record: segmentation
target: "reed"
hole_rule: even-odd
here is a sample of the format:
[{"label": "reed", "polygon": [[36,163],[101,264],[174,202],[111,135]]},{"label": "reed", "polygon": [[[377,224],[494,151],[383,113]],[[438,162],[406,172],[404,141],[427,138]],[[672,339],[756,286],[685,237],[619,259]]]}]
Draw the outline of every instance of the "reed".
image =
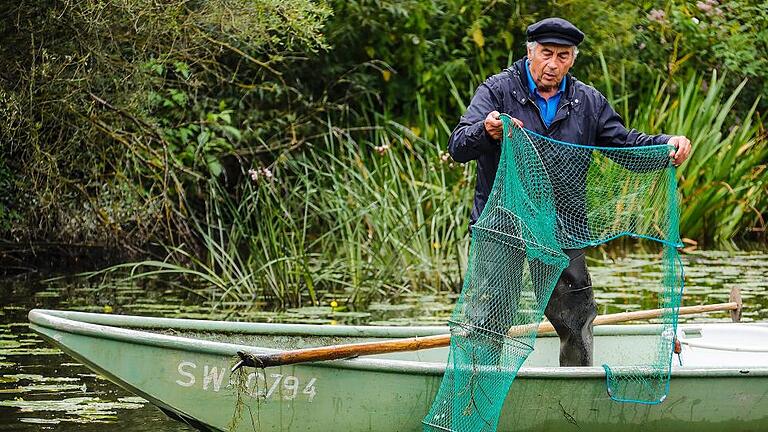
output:
[{"label": "reed", "polygon": [[[433,115],[417,95],[415,103],[419,114],[410,122],[396,122],[369,109],[370,128],[340,128],[329,122],[322,138],[295,153],[282,155],[269,167],[270,173],[240,184],[235,191],[225,189],[216,181],[209,182],[205,208],[191,219],[199,241],[199,246],[183,245],[169,248],[166,260],[131,264],[131,277],[185,276],[195,292],[208,298],[219,308],[230,302],[287,307],[324,304],[332,299],[360,304],[409,292],[455,291],[460,289],[467,259],[468,240],[467,223],[472,204],[475,164],[456,165],[444,152],[452,121]],[[633,95],[617,91],[616,105],[628,114],[630,126],[652,133],[662,132],[686,135],[694,142],[695,153],[679,170],[683,209],[681,232],[685,236],[723,246],[753,227],[763,226],[759,208],[766,209],[765,165],[768,149],[762,123],[754,108],[742,119],[731,119],[730,110],[742,87],[728,94],[715,72],[704,87],[704,79],[694,76],[682,83],[656,81],[650,90]],[[464,92],[451,82],[457,105],[464,105]],[[632,101],[639,102],[631,113]]]},{"label": "reed", "polygon": [[681,195],[681,235],[693,239],[705,245],[717,247],[737,248],[737,240],[764,235],[766,225],[763,218],[768,207],[768,182],[765,177],[768,164],[768,142],[762,120],[755,110],[761,98],[755,98],[749,111],[740,119],[732,114],[734,104],[739,97],[749,97],[740,93],[746,84],[746,79],[734,91],[724,87],[725,79],[713,71],[709,79],[694,75],[684,81],[665,83],[658,79],[652,91],[641,97],[630,121],[632,127],[654,133],[665,133],[688,136],[695,148],[690,158],[678,170]]},{"label": "reed", "polygon": [[204,212],[190,221],[202,246],[196,250],[185,245],[170,248],[164,261],[147,261],[131,264],[131,278],[184,274],[198,292],[214,301],[217,308],[228,302],[266,302],[273,306],[287,307],[321,303],[332,297],[359,304],[412,291],[442,291],[455,289],[460,285],[467,254],[467,222],[472,202],[474,167],[454,164],[441,148],[450,131],[443,120],[424,114],[420,123],[410,128],[376,115],[375,126],[364,130],[343,130],[329,126],[323,141],[290,158],[280,158],[271,168],[272,178],[263,177],[242,184],[234,194],[226,193],[218,182],[210,181]]}]

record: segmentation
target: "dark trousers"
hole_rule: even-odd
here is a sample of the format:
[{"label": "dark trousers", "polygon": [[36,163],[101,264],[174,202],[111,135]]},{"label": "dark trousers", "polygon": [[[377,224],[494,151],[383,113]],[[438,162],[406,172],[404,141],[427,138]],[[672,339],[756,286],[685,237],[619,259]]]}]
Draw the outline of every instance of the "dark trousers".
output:
[{"label": "dark trousers", "polygon": [[[519,308],[521,301],[520,297],[523,255],[509,253],[498,256],[483,254],[475,269],[476,290],[467,303],[466,313],[471,329],[469,333],[476,341],[487,340],[490,353],[489,362],[497,362],[501,354],[501,346],[494,347],[512,326],[533,323],[535,319],[530,315],[530,308]],[[593,336],[592,323],[597,314],[590,277],[587,269],[584,251],[580,249],[566,249],[570,262],[558,279],[544,311],[545,315],[554,327],[560,339],[560,366],[591,366],[593,361]],[[541,264],[530,262],[529,269],[534,274],[533,279],[543,281],[537,274],[543,273]],[[498,242],[489,242],[490,250],[498,250]],[[536,292],[535,296],[540,298],[544,293]],[[486,246],[480,239],[478,247]],[[527,356],[523,349],[519,355]]]},{"label": "dark trousers", "polygon": [[568,249],[564,251],[570,259],[569,266],[564,270],[556,284],[545,310],[545,315],[554,327],[560,339],[560,366],[591,366],[593,361],[593,333],[592,324],[597,314],[597,308],[594,298],[590,276],[587,269],[584,251],[580,249]]}]

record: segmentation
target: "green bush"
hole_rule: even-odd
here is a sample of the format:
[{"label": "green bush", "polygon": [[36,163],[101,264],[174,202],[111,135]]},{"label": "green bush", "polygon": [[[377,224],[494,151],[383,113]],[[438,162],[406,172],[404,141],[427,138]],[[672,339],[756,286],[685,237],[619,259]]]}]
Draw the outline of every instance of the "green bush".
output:
[{"label": "green bush", "polygon": [[[737,87],[742,79],[748,78],[747,94],[768,94],[768,8],[763,0],[708,0],[686,1],[675,0],[667,3],[638,20],[637,45],[638,60],[647,65],[656,72],[670,77],[678,75],[685,77],[690,71],[717,70],[723,71],[730,80],[725,82],[731,90]],[[742,115],[751,107],[747,104],[738,106]]]},{"label": "green bush", "polygon": [[[214,179],[230,199],[239,203],[239,188],[249,167],[275,169],[337,153],[348,144],[340,135],[371,143],[385,145],[381,137],[360,137],[361,132],[402,124],[412,137],[442,147],[478,83],[524,55],[525,27],[544,16],[560,15],[570,19],[587,34],[573,73],[613,98],[622,114],[641,129],[705,135],[685,122],[664,123],[690,94],[691,70],[726,70],[728,79],[717,81],[718,96],[698,108],[717,111],[716,119],[697,119],[696,127],[707,128],[705,141],[722,155],[730,145],[763,147],[758,118],[767,98],[759,100],[754,114],[750,110],[757,94],[765,93],[766,12],[756,0],[735,0],[716,4],[714,0],[631,3],[618,1],[572,0],[564,3],[501,0],[306,0],[123,1],[22,1],[2,6],[0,44],[5,48],[0,58],[0,229],[3,236],[15,240],[95,241],[145,248],[146,243],[188,244],[201,241],[199,230],[188,220],[207,220],[211,202],[209,183]],[[766,203],[761,197],[760,168],[767,164],[761,151],[754,151],[741,173],[753,173],[726,178],[717,174],[734,191],[749,190],[752,198],[730,209],[740,209],[727,225],[710,222],[689,235],[719,243],[762,224]],[[300,170],[284,170],[283,180],[302,182]],[[749,79],[741,91],[742,97],[729,101],[745,76]],[[712,180],[708,171],[689,174]],[[373,158],[365,162],[366,169],[375,169]],[[731,139],[731,126],[742,125]],[[686,115],[701,117],[701,112],[685,111]],[[350,173],[338,167],[340,178]]]},{"label": "green bush", "polygon": [[[0,42],[5,49],[0,66],[7,85],[1,95],[7,114],[0,127],[3,156],[19,187],[14,204],[27,226],[16,228],[18,237],[73,241],[90,239],[115,243],[138,244],[154,239],[167,239],[186,232],[184,196],[201,197],[205,192],[197,186],[211,176],[239,175],[241,161],[289,147],[304,137],[303,125],[326,109],[327,103],[308,97],[294,77],[305,57],[326,48],[321,29],[330,11],[323,5],[311,1],[233,0],[155,2],[146,0],[108,2],[90,0],[53,2],[23,1],[4,6]],[[126,205],[132,206],[127,212],[114,208]]]},{"label": "green bush", "polygon": [[[529,24],[547,16],[562,16],[574,22],[586,35],[574,73],[585,82],[602,83],[601,52],[609,59],[608,68],[614,85],[619,83],[622,70],[629,89],[651,88],[656,77],[687,77],[690,71],[713,70],[728,72],[728,89],[735,89],[743,77],[749,77],[747,93],[765,94],[768,56],[767,10],[761,0],[708,1],[632,2],[619,1],[573,0],[566,5],[556,2],[502,1],[411,0],[407,1],[357,0],[331,2],[334,13],[327,26],[328,43],[334,48],[325,57],[326,76],[345,72],[351,87],[370,96],[369,108],[390,113],[405,123],[411,122],[417,111],[412,102],[418,94],[429,104],[434,113],[455,115],[459,108],[452,96],[452,83],[456,84],[462,98],[468,100],[477,85],[524,54],[525,30]],[[745,114],[751,106],[736,104],[739,114]]]},{"label": "green bush", "polygon": [[[765,173],[768,168],[768,140],[762,120],[754,111],[761,100],[743,94],[746,79],[734,90],[728,90],[726,77],[720,77],[715,70],[707,80],[693,73],[688,79],[678,78],[669,82],[657,79],[652,90],[642,93],[634,110],[630,110],[625,98],[620,93],[613,103],[628,111],[626,117],[630,126],[649,133],[663,133],[687,136],[692,142],[693,154],[678,170],[681,195],[681,236],[695,240],[703,246],[732,248],[745,239],[764,238],[766,232],[765,213],[768,208],[768,184]],[[751,109],[740,118],[734,118],[732,109],[740,98],[751,105]]]}]

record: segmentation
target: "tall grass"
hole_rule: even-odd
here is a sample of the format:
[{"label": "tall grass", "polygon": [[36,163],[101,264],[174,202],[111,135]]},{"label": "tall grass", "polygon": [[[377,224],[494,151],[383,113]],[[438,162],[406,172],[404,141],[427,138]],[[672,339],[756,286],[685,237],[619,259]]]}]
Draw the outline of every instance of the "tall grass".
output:
[{"label": "tall grass", "polygon": [[760,100],[759,96],[754,98],[751,109],[741,118],[733,118],[732,108],[739,97],[750,97],[740,94],[747,81],[743,81],[734,91],[724,87],[725,80],[714,71],[708,79],[695,75],[684,81],[664,82],[657,80],[651,91],[641,96],[629,122],[632,127],[651,133],[664,133],[687,136],[692,142],[693,154],[678,170],[681,195],[681,235],[712,247],[736,248],[736,239],[759,236],[764,238],[766,225],[763,217],[768,209],[768,140],[762,120],[755,110]]},{"label": "tall grass", "polygon": [[193,285],[201,287],[198,292],[218,302],[266,302],[278,308],[320,303],[332,298],[355,303],[363,303],[412,291],[446,291],[458,288],[466,261],[468,243],[467,225],[472,203],[474,167],[457,165],[447,158],[442,148],[450,131],[444,122],[424,114],[419,123],[408,127],[377,116],[376,125],[364,131],[342,130],[329,125],[324,141],[289,158],[281,158],[271,167],[272,179],[263,177],[242,184],[235,196],[226,193],[216,181],[210,182],[206,208],[201,219],[193,218],[192,224],[201,240],[202,250],[195,250],[184,245],[168,249],[168,259],[131,264],[132,277],[185,274]]},{"label": "tall grass", "polygon": [[[224,191],[218,183],[211,180],[205,211],[192,221],[203,248],[196,249],[183,245],[169,249],[167,260],[133,264],[135,277],[162,274],[185,274],[198,292],[218,302],[246,302],[287,307],[323,303],[331,299],[363,304],[375,299],[387,298],[411,291],[427,292],[458,290],[466,263],[468,242],[467,227],[474,187],[474,164],[457,165],[444,155],[444,147],[451,129],[443,118],[431,115],[417,96],[418,118],[406,126],[376,114],[372,118],[373,127],[342,129],[329,124],[323,139],[295,154],[280,156],[270,169],[274,177],[244,182],[234,193]],[[695,76],[678,84],[657,81],[651,91],[630,98],[626,93],[617,99],[620,109],[630,112],[630,99],[640,101],[630,116],[629,126],[652,133],[664,132],[689,136],[694,144],[693,157],[679,169],[683,198],[682,235],[721,246],[751,227],[763,226],[759,215],[766,210],[765,166],[768,148],[762,124],[754,109],[742,119],[732,119],[729,112],[742,87],[728,95],[715,73],[704,88],[703,79]],[[462,106],[462,92],[453,84],[455,99]]]}]

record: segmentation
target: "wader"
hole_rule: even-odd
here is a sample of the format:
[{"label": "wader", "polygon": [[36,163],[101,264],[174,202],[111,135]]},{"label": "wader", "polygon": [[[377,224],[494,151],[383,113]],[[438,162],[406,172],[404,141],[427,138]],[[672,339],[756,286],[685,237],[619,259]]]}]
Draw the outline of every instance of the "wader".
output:
[{"label": "wader", "polygon": [[545,315],[554,327],[560,339],[560,366],[591,366],[593,361],[593,332],[592,325],[597,313],[590,276],[587,269],[584,250],[580,249],[568,249],[563,251],[570,257],[570,264],[563,272],[555,287],[545,310]]},{"label": "wader", "polygon": [[[493,254],[482,254],[484,259],[476,264],[474,276],[479,288],[471,300],[467,300],[468,334],[478,347],[482,346],[486,361],[490,364],[498,363],[501,355],[503,339],[510,327],[533,322],[533,317],[515,316],[526,311],[518,311],[520,284],[523,277],[522,272],[506,272],[503,268],[523,268],[522,264],[517,266]],[[545,315],[552,325],[560,338],[560,366],[591,366],[593,359],[593,335],[592,324],[597,314],[597,309],[583,249],[564,249],[570,260],[569,265],[562,273],[555,286],[544,311]],[[526,357],[532,347],[516,346],[520,341],[507,340],[515,350],[520,349],[519,356]],[[484,238],[476,238],[478,248],[484,248]],[[497,247],[497,242],[492,241],[487,244],[492,248]],[[523,256],[512,258],[523,260]],[[537,272],[535,266],[530,271]]]}]

